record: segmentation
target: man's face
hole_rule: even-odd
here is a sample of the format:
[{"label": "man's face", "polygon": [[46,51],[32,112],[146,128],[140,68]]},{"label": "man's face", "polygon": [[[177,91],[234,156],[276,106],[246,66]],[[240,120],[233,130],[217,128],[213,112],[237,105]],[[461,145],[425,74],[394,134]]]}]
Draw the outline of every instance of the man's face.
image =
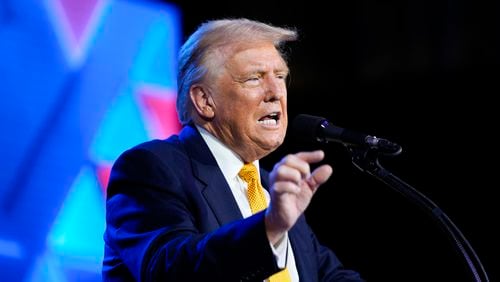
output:
[{"label": "man's face", "polygon": [[260,158],[270,153],[283,143],[288,123],[287,110],[287,97],[286,80],[288,73],[288,67],[276,49],[272,44],[267,43],[239,49],[232,56],[227,59],[215,81],[214,94],[215,114],[212,126],[217,136],[237,153],[246,161],[252,161]]}]

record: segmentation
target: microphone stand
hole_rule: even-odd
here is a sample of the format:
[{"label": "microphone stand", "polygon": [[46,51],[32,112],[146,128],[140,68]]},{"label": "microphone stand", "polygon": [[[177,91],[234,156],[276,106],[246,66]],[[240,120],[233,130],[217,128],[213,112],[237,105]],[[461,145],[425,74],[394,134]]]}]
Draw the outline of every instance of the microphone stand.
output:
[{"label": "microphone stand", "polygon": [[[357,168],[381,181],[400,193],[432,216],[449,237],[453,245],[464,260],[476,282],[489,282],[488,276],[479,258],[470,244],[459,229],[445,213],[434,202],[411,186],[381,166],[378,159],[380,152],[375,148],[363,148],[347,146],[352,155],[352,162]],[[391,154],[396,156],[401,151]]]}]

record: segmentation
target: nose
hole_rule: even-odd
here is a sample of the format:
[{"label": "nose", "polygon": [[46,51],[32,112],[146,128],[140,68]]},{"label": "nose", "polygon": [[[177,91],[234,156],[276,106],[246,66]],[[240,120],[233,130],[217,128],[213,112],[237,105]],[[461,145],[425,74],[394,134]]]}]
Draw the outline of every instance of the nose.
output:
[{"label": "nose", "polygon": [[266,101],[273,101],[281,99],[285,94],[286,96],[286,85],[284,79],[281,77],[279,77],[272,75],[266,77],[265,90],[266,97]]}]

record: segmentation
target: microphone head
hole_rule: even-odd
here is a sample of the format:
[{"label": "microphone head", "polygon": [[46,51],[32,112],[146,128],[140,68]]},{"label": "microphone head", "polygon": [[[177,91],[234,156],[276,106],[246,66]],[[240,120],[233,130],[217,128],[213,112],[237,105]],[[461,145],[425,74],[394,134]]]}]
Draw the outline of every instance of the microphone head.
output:
[{"label": "microphone head", "polygon": [[299,114],[293,119],[291,126],[291,137],[295,140],[303,142],[311,142],[311,140],[322,141],[321,137],[320,127],[323,123],[328,121],[324,118],[310,115],[306,114]]},{"label": "microphone head", "polygon": [[385,155],[395,156],[402,152],[402,148],[397,144],[389,141],[385,139],[379,138],[351,130],[346,130],[343,128],[332,125],[327,119],[306,114],[299,114],[293,119],[291,126],[291,137],[295,140],[301,142],[309,143],[313,140],[324,143],[334,142],[342,144],[349,148],[355,148],[353,147],[364,148]]}]

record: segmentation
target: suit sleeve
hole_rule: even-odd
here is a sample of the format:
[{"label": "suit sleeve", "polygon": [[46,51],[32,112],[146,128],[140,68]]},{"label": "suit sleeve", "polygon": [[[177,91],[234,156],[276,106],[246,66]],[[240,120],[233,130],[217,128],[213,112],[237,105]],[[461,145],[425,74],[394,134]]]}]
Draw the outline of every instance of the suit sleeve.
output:
[{"label": "suit sleeve", "polygon": [[205,219],[199,205],[204,205],[202,196],[193,183],[193,177],[188,175],[189,162],[181,157],[172,156],[175,161],[168,166],[155,154],[150,151],[142,149],[134,149],[126,152],[115,162],[108,187],[106,206],[105,259],[103,265],[103,275],[105,281],[190,281],[255,281],[262,280],[278,270],[265,231],[263,212],[245,219],[234,221],[213,230],[204,230],[200,227]]},{"label": "suit sleeve", "polygon": [[334,252],[329,248],[320,243],[315,234],[306,221],[305,216],[301,216],[297,223],[289,234],[293,234],[292,243],[294,246],[294,253],[298,250],[299,257],[296,261],[298,269],[301,269],[301,280],[308,281],[324,281],[347,282],[364,282],[365,280],[361,277],[359,273],[353,270],[345,268]]}]

